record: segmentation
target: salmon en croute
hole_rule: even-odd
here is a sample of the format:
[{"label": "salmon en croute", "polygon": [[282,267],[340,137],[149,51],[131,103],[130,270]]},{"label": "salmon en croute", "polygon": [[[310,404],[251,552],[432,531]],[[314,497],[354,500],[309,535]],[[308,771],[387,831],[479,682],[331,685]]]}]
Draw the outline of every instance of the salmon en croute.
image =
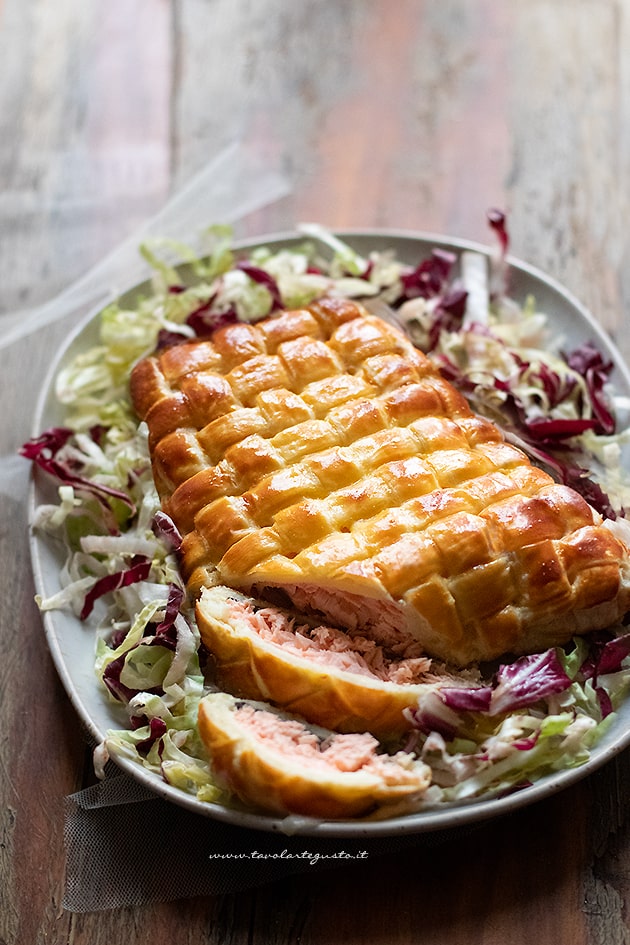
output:
[{"label": "salmon en croute", "polygon": [[[629,609],[629,551],[581,496],[532,465],[524,453],[507,442],[496,425],[475,415],[465,399],[399,330],[351,301],[327,298],[301,310],[283,312],[254,324],[237,323],[217,330],[211,337],[177,344],[137,363],[130,382],[135,411],[147,422],[154,477],[163,506],[183,535],[181,566],[189,591],[198,598],[201,635],[220,650],[213,613],[204,616],[205,589],[222,586],[291,610],[314,625],[318,622],[403,654],[408,661],[436,657],[455,667],[566,643],[572,636],[612,625]],[[240,656],[231,650],[224,663],[247,663],[249,649],[241,647]]]}]

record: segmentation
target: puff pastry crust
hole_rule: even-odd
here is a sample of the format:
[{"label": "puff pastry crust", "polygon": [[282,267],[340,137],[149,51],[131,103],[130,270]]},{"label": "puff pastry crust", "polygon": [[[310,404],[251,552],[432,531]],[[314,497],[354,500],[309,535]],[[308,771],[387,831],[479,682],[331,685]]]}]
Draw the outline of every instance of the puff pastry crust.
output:
[{"label": "puff pastry crust", "polygon": [[402,752],[392,756],[377,753],[378,742],[370,735],[347,735],[309,728],[299,718],[264,707],[241,702],[224,693],[207,695],[200,703],[198,719],[199,732],[208,750],[214,772],[221,781],[246,804],[280,815],[295,814],[325,819],[346,819],[365,816],[394,807],[398,813],[408,810],[421,799],[430,783],[431,773],[427,765]]},{"label": "puff pastry crust", "polygon": [[237,324],[217,330],[210,339],[182,343],[141,361],[132,372],[131,389],[136,411],[148,424],[154,476],[164,507],[183,534],[182,568],[192,594],[217,583],[258,593],[279,587],[298,609],[323,614],[330,622],[389,639],[403,628],[421,642],[426,652],[459,666],[509,653],[519,654],[566,642],[574,635],[611,625],[629,609],[629,551],[579,495],[532,465],[523,452],[506,442],[497,426],[473,414],[466,400],[401,332],[349,300],[326,299],[303,310],[284,312],[255,324]]}]

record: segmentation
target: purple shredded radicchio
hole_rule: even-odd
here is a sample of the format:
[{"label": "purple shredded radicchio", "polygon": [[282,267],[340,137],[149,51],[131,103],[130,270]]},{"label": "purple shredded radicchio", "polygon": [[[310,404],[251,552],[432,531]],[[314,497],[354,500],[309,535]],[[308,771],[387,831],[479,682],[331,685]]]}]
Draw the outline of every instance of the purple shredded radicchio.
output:
[{"label": "purple shredded radicchio", "polygon": [[107,688],[114,697],[124,703],[128,703],[136,694],[136,690],[130,688],[126,686],[121,682],[120,678],[122,670],[125,664],[127,653],[124,653],[109,663],[105,668],[103,672],[103,681]]},{"label": "purple shredded radicchio", "polygon": [[428,736],[432,732],[436,732],[443,736],[447,741],[451,740],[456,736],[462,722],[456,711],[445,703],[438,692],[432,691],[420,699],[417,706],[406,711],[407,716],[415,727]]},{"label": "purple shredded radicchio", "polygon": [[547,444],[554,445],[557,440],[561,440],[579,435],[590,429],[594,429],[598,425],[594,419],[574,418],[538,418],[524,423],[525,429],[535,441]]},{"label": "purple shredded radicchio", "polygon": [[272,311],[283,308],[283,302],[278,285],[274,277],[263,269],[245,261],[241,261],[236,264],[236,268],[244,272],[249,278],[265,287],[271,296],[272,302]]},{"label": "purple shredded radicchio", "polygon": [[540,737],[540,731],[536,731],[531,736],[519,739],[513,742],[512,745],[515,749],[522,751],[528,751],[535,747]]},{"label": "purple shredded radicchio", "polygon": [[[595,418],[571,420],[557,419],[545,419],[529,420],[524,408],[507,383],[496,378],[493,385],[507,396],[503,405],[505,420],[502,426],[507,439],[525,451],[533,461],[546,467],[558,481],[572,488],[604,517],[613,520],[619,517],[609,497],[595,480],[591,478],[587,470],[572,462],[569,445],[566,441],[588,429],[601,430],[601,426]],[[474,392],[475,387],[453,362],[441,355],[435,358],[442,375],[463,393],[469,395]],[[568,387],[561,388],[558,383],[554,388],[556,405],[571,391]],[[545,385],[546,389],[553,383],[548,379]],[[561,455],[566,452],[567,460]]]},{"label": "purple shredded radicchio", "polygon": [[598,677],[621,671],[623,661],[630,653],[630,633],[611,639],[607,633],[600,633],[596,638],[591,647],[588,655],[580,667],[580,673],[584,679],[591,679],[598,702],[602,718],[608,717],[614,710],[611,699],[607,691],[598,684]]},{"label": "purple shredded radicchio", "polygon": [[490,276],[490,290],[493,297],[507,296],[509,292],[509,281],[510,271],[507,259],[510,241],[507,225],[507,218],[505,213],[501,210],[493,208],[488,210],[486,216],[489,225],[496,235],[498,242],[498,253],[493,255],[490,260],[491,271]]},{"label": "purple shredded radicchio", "polygon": [[585,379],[588,388],[591,404],[595,417],[596,423],[595,427],[596,431],[608,435],[615,432],[615,420],[610,409],[605,392],[613,367],[612,361],[605,361],[596,346],[591,342],[586,342],[569,354],[566,358],[568,365]]},{"label": "purple shredded radicchio", "polygon": [[410,272],[404,273],[401,277],[403,292],[398,302],[420,297],[429,299],[447,293],[449,289],[449,277],[457,258],[453,253],[436,248],[429,257],[420,262],[418,266]]},{"label": "purple shredded radicchio", "polygon": [[102,424],[93,424],[89,429],[89,435],[92,440],[100,447],[102,446],[102,442],[107,432],[108,427]]},{"label": "purple shredded radicchio", "polygon": [[606,690],[601,687],[596,687],[596,694],[602,718],[603,719],[608,717],[614,710],[614,708],[610,697]]},{"label": "purple shredded radicchio", "polygon": [[156,741],[163,737],[167,730],[167,725],[161,718],[155,717],[150,719],[148,724],[149,730],[149,735],[144,739],[137,743],[136,750],[145,758]]},{"label": "purple shredded radicchio", "polygon": [[194,331],[197,336],[202,337],[212,334],[215,330],[239,322],[238,316],[235,308],[231,306],[228,310],[221,312],[212,312],[213,299],[201,305],[191,313],[186,320],[186,324]]},{"label": "purple shredded radicchio", "polygon": [[505,664],[500,667],[495,678],[496,686],[492,694],[490,709],[490,714],[494,715],[527,707],[547,697],[564,691],[571,685],[572,681],[565,672],[556,650],[552,648],[542,653],[522,657],[510,664]]},{"label": "purple shredded radicchio", "polygon": [[[448,740],[453,739],[460,730],[463,721],[459,713],[476,712],[493,716],[530,706],[549,696],[562,692],[570,686],[572,681],[565,672],[555,649],[551,649],[543,653],[520,658],[513,663],[502,665],[495,676],[493,686],[446,687],[430,692],[420,700],[418,706],[408,712],[408,716],[415,727],[425,734],[436,732]],[[517,747],[524,751],[534,743],[529,738],[521,740]]]},{"label": "purple shredded radicchio", "polygon": [[125,492],[94,482],[78,473],[70,464],[59,459],[59,453],[73,435],[73,431],[67,428],[55,427],[47,430],[23,445],[19,451],[21,455],[35,463],[40,468],[63,484],[73,486],[82,491],[90,493],[104,506],[109,509],[108,498],[117,499],[129,508],[132,512],[136,509],[133,501]]},{"label": "purple shredded radicchio", "polygon": [[175,648],[177,640],[177,633],[175,629],[175,621],[179,613],[184,597],[184,591],[178,585],[171,583],[169,586],[169,591],[167,603],[164,616],[162,620],[155,630],[155,637],[158,638],[160,643],[165,643],[164,637],[169,637],[172,648]]},{"label": "purple shredded radicchio", "polygon": [[97,600],[104,595],[119,589],[147,579],[151,568],[151,560],[143,556],[135,556],[132,560],[130,567],[103,577],[98,580],[86,595],[80,615],[80,620],[85,620],[90,615]]},{"label": "purple shredded radicchio", "polygon": [[461,328],[466,308],[468,294],[464,289],[454,288],[440,300],[435,309],[429,330],[425,353],[432,353],[437,346],[442,332],[453,333]]},{"label": "purple shredded radicchio", "polygon": [[594,642],[587,657],[580,668],[580,673],[587,679],[592,679],[596,681],[598,677],[619,671],[622,667],[622,662],[630,653],[630,632],[619,637],[609,638],[602,636]]},{"label": "purple shredded radicchio", "polygon": [[439,690],[440,696],[447,706],[458,711],[486,711],[490,708],[492,693],[492,689],[489,685],[482,687],[444,687]]},{"label": "purple shredded radicchio", "polygon": [[509,235],[507,227],[507,218],[505,212],[496,208],[492,208],[487,211],[487,220],[489,225],[495,232],[499,241],[502,256],[505,257],[509,248]]},{"label": "purple shredded radicchio", "polygon": [[588,476],[587,471],[579,467],[562,464],[561,469],[560,480],[563,484],[571,487],[605,518],[615,521],[618,517],[618,513],[613,506],[608,495],[604,492],[599,484]]},{"label": "purple shredded radicchio", "polygon": [[[128,654],[137,647],[133,647],[109,663],[103,672],[102,678],[104,683],[112,695],[118,700],[126,704],[135,696],[137,695],[139,690],[128,687],[123,684],[120,679]],[[141,690],[150,694],[161,695],[163,690],[159,687]],[[151,641],[143,640],[145,644]]]},{"label": "purple shredded radicchio", "polygon": [[182,542],[182,537],[171,517],[159,509],[155,514],[152,525],[152,530],[155,536],[161,540],[167,547],[176,552],[180,550]]},{"label": "purple shredded radicchio", "polygon": [[[137,694],[137,690],[132,689],[122,684],[120,677],[128,655],[140,645],[149,646],[160,646],[174,653],[177,645],[177,631],[175,624],[184,595],[183,589],[174,584],[170,584],[168,598],[163,619],[158,625],[148,624],[145,630],[145,634],[140,641],[110,662],[103,672],[103,681],[114,697],[126,703]],[[113,649],[123,641],[117,639],[109,642]],[[159,686],[146,691],[159,694],[163,691]],[[145,722],[132,719],[132,727],[138,727]]]},{"label": "purple shredded radicchio", "polygon": [[573,377],[561,376],[558,372],[550,368],[548,364],[541,362],[534,369],[532,365],[522,359],[518,358],[522,377],[526,372],[532,381],[537,379],[541,386],[543,391],[549,402],[551,408],[555,408],[561,403],[572,396],[578,381]]},{"label": "purple shredded radicchio", "polygon": [[164,351],[165,349],[181,343],[189,339],[185,333],[174,330],[161,329],[158,333],[156,344],[156,351]]},{"label": "purple shredded radicchio", "polygon": [[[506,431],[509,437],[511,424],[522,439],[520,444],[534,460],[546,466],[560,482],[573,488],[605,518],[616,519],[617,514],[608,496],[584,469],[556,454],[565,451],[570,455],[570,439],[591,430],[599,434],[609,435],[615,432],[615,421],[605,389],[614,363],[605,360],[593,342],[586,342],[563,357],[567,365],[584,378],[588,391],[588,405],[583,405],[588,416],[574,419],[554,418],[530,418],[524,405],[514,393],[510,384],[497,378],[493,385],[505,395]],[[435,310],[427,344],[427,354],[435,350],[442,332],[457,330],[459,313],[465,309],[465,298],[455,296],[456,305],[446,287],[450,271],[448,255],[438,250],[403,279],[406,297],[424,296],[429,297],[443,291],[445,296]],[[562,404],[566,399],[575,395],[576,380],[564,378],[545,364],[541,364],[532,376],[532,366],[516,357],[520,372],[530,372],[530,381],[538,382],[552,409]],[[443,376],[466,395],[472,394],[476,387],[445,355],[437,355],[436,360]],[[503,265],[509,244],[505,212],[491,208],[487,213],[488,222],[498,236]],[[482,326],[475,326],[475,331],[483,331]]]}]

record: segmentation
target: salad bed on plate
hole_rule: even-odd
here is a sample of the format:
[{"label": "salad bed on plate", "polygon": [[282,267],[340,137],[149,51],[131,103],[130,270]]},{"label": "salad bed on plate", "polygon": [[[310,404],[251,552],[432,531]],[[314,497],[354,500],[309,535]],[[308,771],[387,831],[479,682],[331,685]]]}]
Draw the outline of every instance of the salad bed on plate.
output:
[{"label": "salad bed on plate", "polygon": [[[207,252],[198,257],[186,247],[163,241],[141,248],[154,273],[151,290],[131,304],[113,303],[100,314],[99,343],[81,352],[57,374],[55,390],[65,421],[31,440],[21,451],[58,483],[58,502],[37,508],[33,527],[61,540],[66,553],[58,592],[37,602],[42,610],[67,609],[95,627],[95,673],[106,697],[125,707],[129,728],[109,732],[96,754],[99,770],[108,756],[126,755],[199,800],[231,804],[231,799],[215,780],[196,726],[199,700],[215,686],[178,568],[179,533],[162,510],[153,481],[145,425],[134,415],[127,388],[133,363],[158,347],[204,334],[235,320],[254,321],[281,309],[299,308],[327,294],[359,299],[395,320],[468,398],[474,410],[497,422],[508,437],[560,480],[578,490],[629,542],[630,528],[624,518],[630,492],[620,469],[626,434],[618,430],[610,376],[613,367],[590,341],[564,351],[565,339],[553,339],[547,316],[537,310],[534,298],[519,302],[510,296],[505,217],[496,211],[488,217],[499,238],[499,252],[493,256],[468,250],[455,254],[438,248],[412,266],[385,249],[363,255],[322,227],[304,227],[304,239],[235,252],[227,228],[210,228]],[[410,715],[411,729],[398,746],[418,754],[433,770],[432,785],[421,804],[431,807],[504,793],[525,787],[546,774],[585,763],[595,742],[611,723],[630,682],[630,636],[621,625],[556,648],[499,665],[466,670],[476,686],[430,692]],[[174,254],[184,265],[166,261]]]}]

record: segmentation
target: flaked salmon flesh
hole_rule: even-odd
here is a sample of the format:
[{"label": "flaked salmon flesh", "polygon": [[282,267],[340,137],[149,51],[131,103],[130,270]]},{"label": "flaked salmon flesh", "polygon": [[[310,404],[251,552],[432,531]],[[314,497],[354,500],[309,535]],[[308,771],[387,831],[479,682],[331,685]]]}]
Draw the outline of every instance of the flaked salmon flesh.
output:
[{"label": "flaked salmon flesh", "polygon": [[283,719],[274,713],[243,703],[235,709],[235,721],[254,736],[261,745],[271,749],[275,753],[293,759],[299,758],[311,767],[336,770],[340,772],[364,772],[380,776],[388,783],[403,783],[407,780],[413,781],[418,775],[407,768],[405,764],[411,764],[411,757],[401,752],[393,756],[377,754],[379,744],[376,738],[367,733],[351,734],[335,734],[323,740],[314,732],[295,719]]},{"label": "flaked salmon flesh", "polygon": [[230,604],[233,618],[247,621],[251,630],[262,639],[298,656],[307,658],[317,664],[335,668],[339,670],[398,684],[411,684],[422,681],[431,667],[431,660],[422,654],[422,648],[413,637],[400,635],[390,650],[360,633],[343,631],[327,625],[311,626],[299,623],[280,610],[273,607],[254,608],[248,601],[232,600]]}]

